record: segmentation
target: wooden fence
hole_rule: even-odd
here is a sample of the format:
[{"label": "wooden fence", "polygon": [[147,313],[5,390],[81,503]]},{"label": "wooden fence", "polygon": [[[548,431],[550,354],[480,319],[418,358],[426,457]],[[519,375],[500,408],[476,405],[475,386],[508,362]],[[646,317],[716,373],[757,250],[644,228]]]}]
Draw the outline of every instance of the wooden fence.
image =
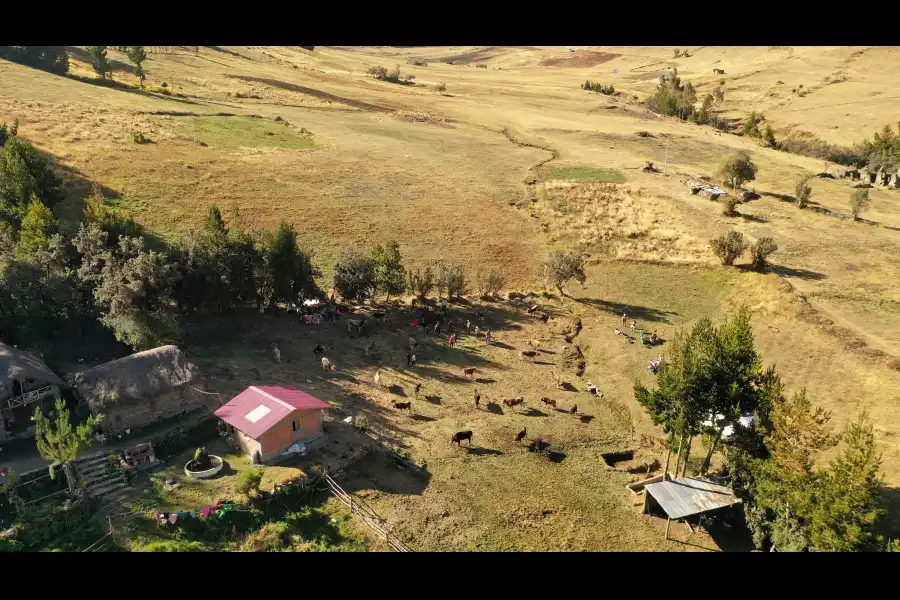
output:
[{"label": "wooden fence", "polygon": [[334,496],[341,500],[350,509],[351,513],[357,517],[384,540],[392,550],[400,552],[410,552],[411,550],[386,529],[386,521],[382,518],[372,509],[358,498],[356,498],[342,489],[331,477],[326,474],[322,477]]}]

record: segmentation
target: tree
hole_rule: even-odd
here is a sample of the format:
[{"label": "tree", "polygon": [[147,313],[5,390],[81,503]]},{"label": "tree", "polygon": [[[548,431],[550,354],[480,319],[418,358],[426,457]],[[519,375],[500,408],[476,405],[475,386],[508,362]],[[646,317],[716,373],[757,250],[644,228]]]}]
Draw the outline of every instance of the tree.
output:
[{"label": "tree", "polygon": [[722,87],[718,87],[713,91],[715,102],[719,105],[723,103],[725,98],[725,93]]},{"label": "tree", "polygon": [[678,58],[681,54],[681,53],[680,49],[676,48],[674,50],[673,58]]},{"label": "tree", "polygon": [[756,241],[750,248],[752,259],[752,266],[754,270],[761,272],[765,271],[768,264],[767,259],[770,255],[778,250],[778,246],[774,239],[767,236],[763,236]]},{"label": "tree", "polygon": [[70,423],[69,412],[63,400],[58,399],[55,404],[55,415],[51,418],[46,418],[39,407],[35,408],[32,420],[35,424],[35,436],[39,453],[46,460],[50,461],[49,472],[51,478],[55,478],[55,467],[61,466],[66,476],[70,494],[75,491],[75,474],[71,466],[72,462],[76,460],[79,454],[90,447],[93,437],[94,428],[102,421],[103,415],[89,416],[86,421],[75,427]]},{"label": "tree", "polygon": [[300,250],[297,240],[297,233],[293,227],[283,220],[278,223],[274,231],[267,231],[263,236],[263,276],[257,281],[262,287],[260,297],[271,305],[278,301],[292,303],[315,296],[319,292],[315,282],[316,270],[312,265],[312,256]]},{"label": "tree", "polygon": [[749,155],[743,152],[736,152],[723,163],[719,169],[719,176],[725,181],[730,181],[732,188],[736,190],[745,182],[754,180],[758,171],[757,166],[752,161]]},{"label": "tree", "polygon": [[40,155],[31,143],[22,140],[16,136],[11,136],[5,143],[0,154],[0,213],[17,221],[21,220],[24,216],[32,196],[36,196],[45,206],[51,208],[63,198],[60,189],[61,181],[49,167],[46,159]]},{"label": "tree", "polygon": [[882,541],[873,528],[885,511],[880,507],[880,490],[883,480],[880,472],[881,457],[876,448],[872,423],[867,414],[863,412],[845,428],[841,438],[845,445],[839,456],[832,461],[829,472],[822,475],[820,479],[822,489],[817,492],[813,509],[809,517],[809,535],[812,546],[819,551],[845,552],[875,549]]},{"label": "tree", "polygon": [[221,213],[217,206],[214,205],[209,208],[204,224],[204,229],[207,234],[214,236],[226,236],[228,232]]},{"label": "tree", "polygon": [[804,174],[799,176],[795,185],[795,197],[799,208],[806,208],[810,199],[812,194],[812,190],[808,183],[812,178],[812,175]]},{"label": "tree", "polygon": [[584,269],[584,261],[583,257],[579,255],[569,254],[558,250],[552,254],[548,261],[544,263],[543,268],[545,280],[552,284],[560,293],[564,295],[563,286],[573,278],[580,283],[584,284],[586,280],[586,275]]},{"label": "tree", "polygon": [[108,233],[107,242],[110,248],[117,248],[120,237],[142,237],[144,233],[142,226],[116,208],[107,205],[106,200],[99,186],[94,185],[92,193],[85,200],[85,206],[83,212],[85,219],[88,223],[97,223],[101,230]]},{"label": "tree", "polygon": [[779,550],[801,550],[809,548],[810,538],[808,524],[822,480],[812,467],[818,454],[833,447],[838,439],[827,428],[831,413],[819,407],[814,407],[803,389],[788,399],[783,397],[776,401],[772,411],[772,430],[765,443],[772,458],[756,461],[752,503],[758,513],[757,518],[747,521],[758,543],[769,537]]},{"label": "tree", "polygon": [[418,269],[414,272],[411,270],[407,272],[408,288],[415,293],[418,298],[424,300],[430,292],[434,289],[435,283],[435,276],[430,266],[427,266],[423,272]]},{"label": "tree", "polygon": [[385,301],[389,300],[391,294],[402,294],[406,289],[406,273],[403,267],[399,244],[396,240],[391,240],[383,247],[379,244],[372,250],[372,259],[375,271],[375,287],[386,294]]},{"label": "tree", "polygon": [[134,75],[139,78],[141,90],[144,88],[144,80],[145,78],[142,66],[143,62],[147,59],[147,55],[143,46],[131,46],[127,48],[127,55],[129,59],[134,65]]},{"label": "tree", "polygon": [[39,251],[48,249],[50,237],[58,231],[58,223],[51,210],[41,203],[36,196],[32,195],[31,201],[22,221],[16,253],[17,258],[23,258]]},{"label": "tree", "polygon": [[863,188],[855,191],[851,194],[850,207],[853,220],[858,220],[862,212],[869,204],[869,195],[868,190]]},{"label": "tree", "polygon": [[360,302],[364,301],[371,296],[375,289],[376,283],[376,266],[371,256],[367,256],[357,249],[349,249],[344,251],[334,267],[333,274],[333,284],[335,290],[341,298]]},{"label": "tree", "polygon": [[447,265],[442,263],[439,267],[438,280],[438,289],[446,291],[448,299],[458,298],[467,292],[468,286],[463,268],[459,265]]},{"label": "tree", "polygon": [[771,126],[768,123],[761,135],[761,139],[763,143],[766,147],[773,148],[777,148],[778,144]]},{"label": "tree", "polygon": [[710,246],[723,265],[729,266],[733,264],[734,260],[741,256],[748,247],[748,244],[741,233],[736,231],[731,231],[710,241]]},{"label": "tree", "polygon": [[87,50],[91,58],[91,64],[98,77],[102,79],[112,79],[112,68],[107,56],[107,46],[87,46]]},{"label": "tree", "polygon": [[492,268],[486,273],[479,272],[477,276],[477,281],[479,292],[482,296],[489,295],[495,295],[499,293],[505,285],[506,279],[501,270],[497,268]]}]

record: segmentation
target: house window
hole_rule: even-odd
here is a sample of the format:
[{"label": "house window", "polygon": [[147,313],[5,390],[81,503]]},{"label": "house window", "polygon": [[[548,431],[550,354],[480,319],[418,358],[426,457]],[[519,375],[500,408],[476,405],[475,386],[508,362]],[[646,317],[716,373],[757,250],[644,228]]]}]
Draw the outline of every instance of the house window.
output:
[{"label": "house window", "polygon": [[294,421],[292,421],[292,432],[296,432],[297,430],[296,422]]}]

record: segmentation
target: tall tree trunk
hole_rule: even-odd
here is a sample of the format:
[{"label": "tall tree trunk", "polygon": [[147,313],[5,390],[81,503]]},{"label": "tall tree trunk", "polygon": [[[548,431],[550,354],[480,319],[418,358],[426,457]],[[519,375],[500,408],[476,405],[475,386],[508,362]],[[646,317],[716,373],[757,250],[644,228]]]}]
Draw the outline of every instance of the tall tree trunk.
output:
[{"label": "tall tree trunk", "polygon": [[692,443],[693,435],[691,435],[688,439],[685,456],[682,474],[682,478],[686,477],[686,473],[688,465],[688,460],[690,456],[691,447]]},{"label": "tall tree trunk", "polygon": [[664,470],[664,480],[668,478],[668,474],[670,461],[671,452],[671,448],[667,447],[667,452]]},{"label": "tall tree trunk", "polygon": [[705,475],[710,467],[711,459],[723,434],[724,429],[727,424],[723,424],[719,429],[715,438],[700,469],[699,474],[701,475]]},{"label": "tall tree trunk", "polygon": [[66,462],[62,464],[62,468],[65,474],[67,481],[68,489],[70,493],[74,493],[76,485],[76,477],[72,466],[70,462]]},{"label": "tall tree trunk", "polygon": [[683,445],[684,441],[684,437],[682,434],[680,437],[679,446],[677,452],[677,457],[675,469],[675,477],[677,480],[681,462]]}]

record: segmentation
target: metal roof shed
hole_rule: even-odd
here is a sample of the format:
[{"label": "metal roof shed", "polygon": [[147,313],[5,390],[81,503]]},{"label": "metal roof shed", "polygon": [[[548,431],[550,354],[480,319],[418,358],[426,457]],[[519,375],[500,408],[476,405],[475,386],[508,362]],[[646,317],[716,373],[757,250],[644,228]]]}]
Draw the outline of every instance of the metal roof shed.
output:
[{"label": "metal roof shed", "polygon": [[668,516],[666,531],[666,539],[668,539],[669,524],[672,519],[679,520],[694,515],[730,506],[740,502],[731,489],[727,487],[706,479],[688,477],[679,479],[670,480],[649,484],[644,488],[646,492],[644,510],[647,511],[649,498],[652,497]]}]

